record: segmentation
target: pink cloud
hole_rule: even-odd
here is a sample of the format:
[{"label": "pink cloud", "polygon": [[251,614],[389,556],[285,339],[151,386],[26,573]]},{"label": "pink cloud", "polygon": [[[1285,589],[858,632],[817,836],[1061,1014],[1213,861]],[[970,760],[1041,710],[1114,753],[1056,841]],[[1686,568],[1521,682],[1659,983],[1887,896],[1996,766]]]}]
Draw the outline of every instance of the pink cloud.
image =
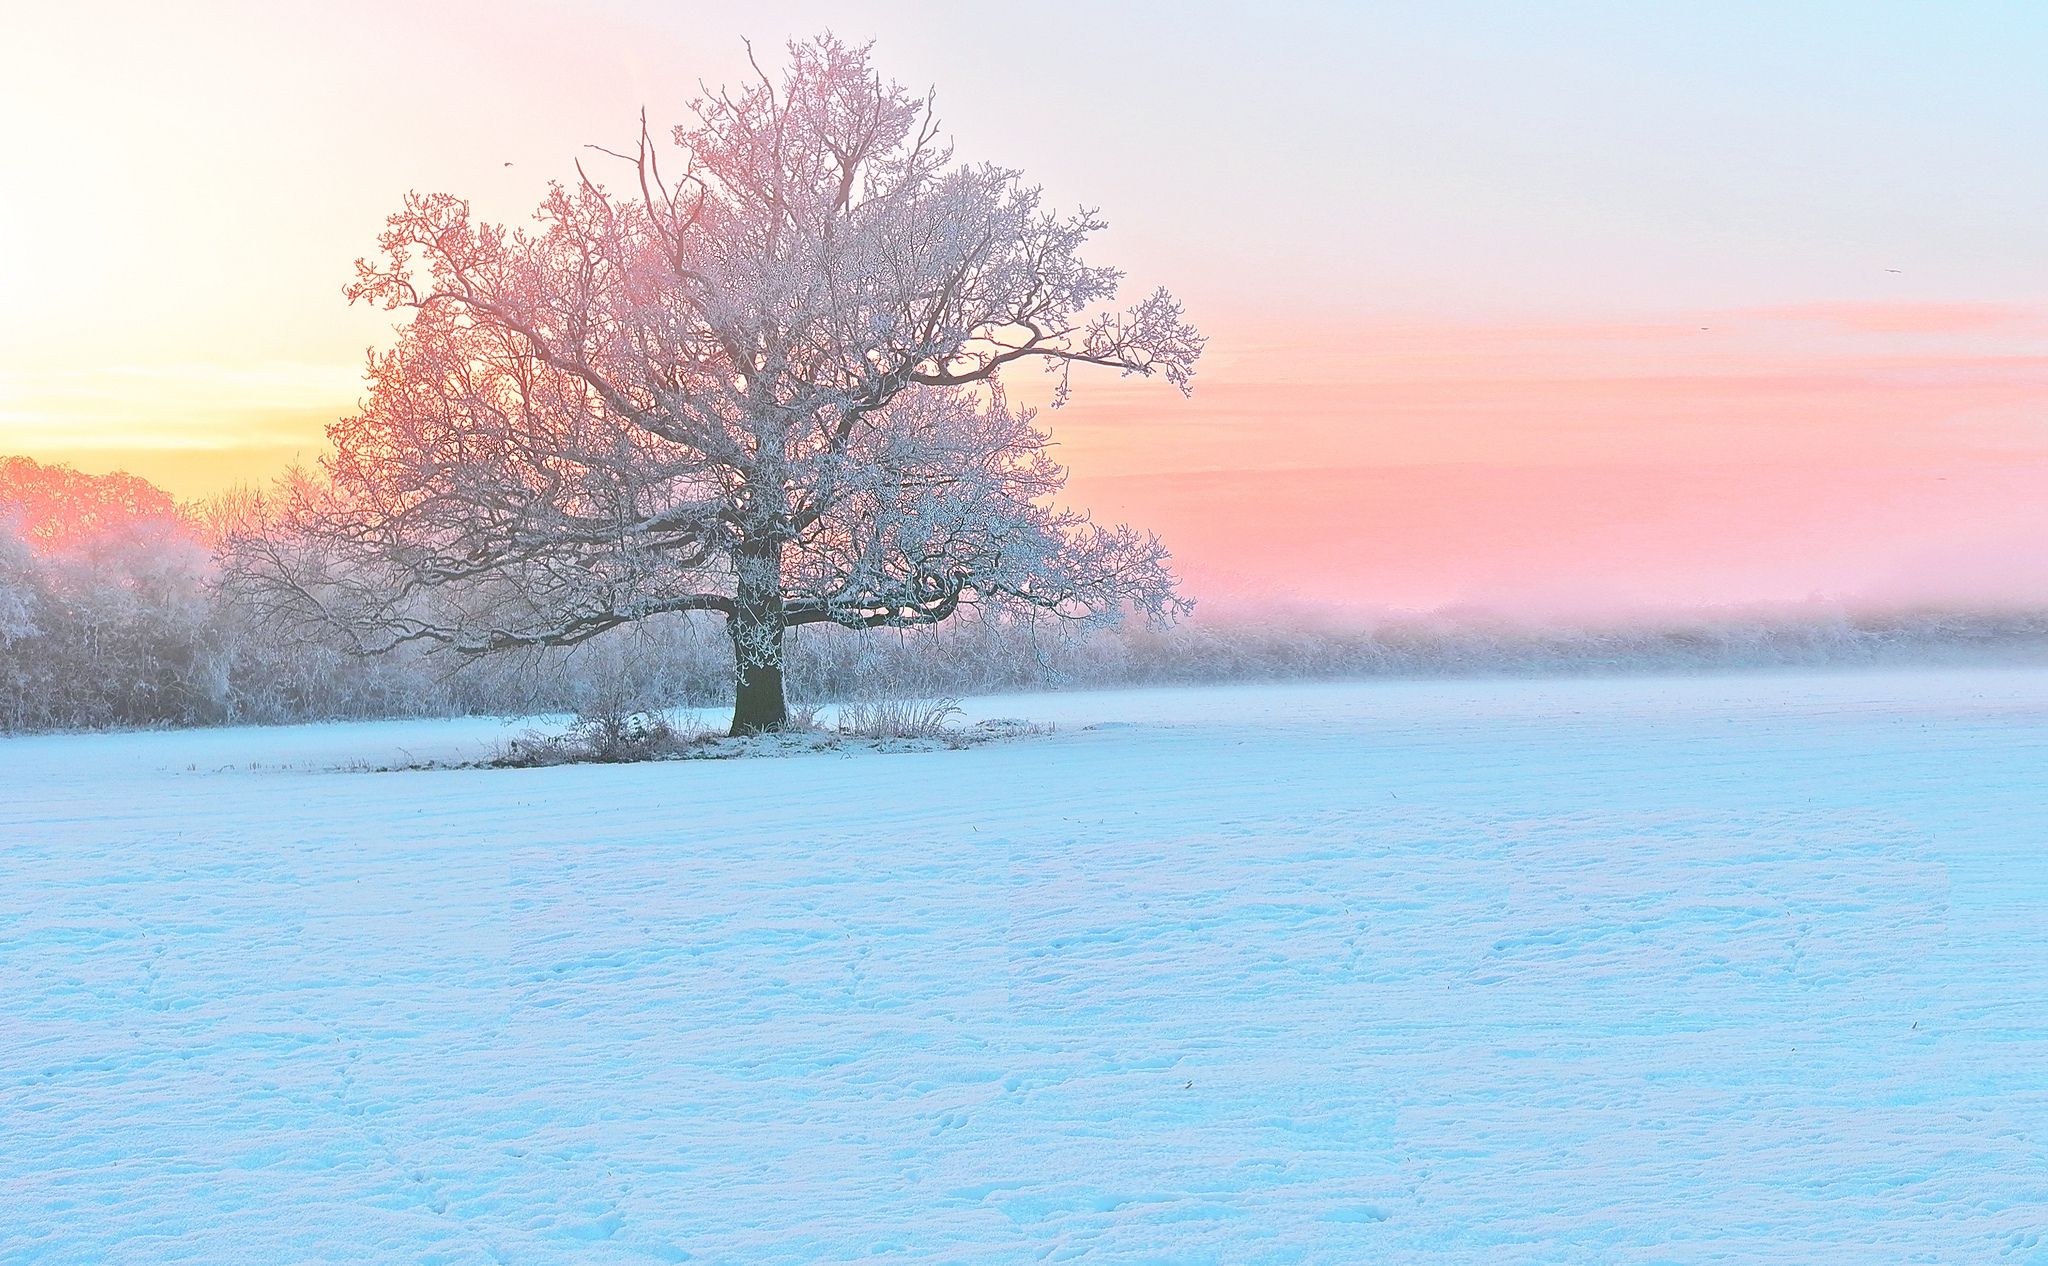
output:
[{"label": "pink cloud", "polygon": [[1853,603],[1999,605],[2048,604],[2048,497],[2048,455],[2020,460],[1957,460],[1937,465],[1788,463],[1736,465],[1503,466],[1482,464],[1179,473],[1076,481],[1103,518],[1131,518],[1159,529],[1195,595],[1226,612],[1253,609],[1273,599],[1350,609],[1472,606],[1527,616],[1585,616],[1826,598]]},{"label": "pink cloud", "polygon": [[1938,301],[1865,301],[1812,303],[1742,310],[1728,314],[1731,318],[1820,325],[1858,333],[1885,334],[1964,334],[1997,331],[2015,332],[2048,330],[2048,312],[2032,306],[1997,303]]}]

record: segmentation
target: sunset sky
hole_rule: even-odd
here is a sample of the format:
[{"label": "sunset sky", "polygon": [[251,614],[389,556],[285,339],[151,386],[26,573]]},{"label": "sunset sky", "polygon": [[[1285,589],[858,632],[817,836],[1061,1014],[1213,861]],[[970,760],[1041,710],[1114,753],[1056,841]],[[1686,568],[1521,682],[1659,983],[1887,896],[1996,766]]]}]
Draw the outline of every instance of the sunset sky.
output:
[{"label": "sunset sky", "polygon": [[1128,269],[1133,289],[1169,284],[1212,340],[1190,401],[1159,383],[1091,376],[1053,423],[1078,504],[1161,531],[1197,597],[1223,609],[1270,600],[1354,608],[1472,606],[1545,615],[1760,602],[2048,602],[2048,7],[2032,3],[1135,5],[1047,9],[867,3],[764,6],[611,0],[584,4],[51,4],[11,16],[0,52],[0,124],[8,173],[0,229],[0,452],[136,472],[195,498],[319,453],[322,426],[355,401],[364,349],[389,337],[389,314],[346,306],[340,287],[407,189],[451,190],[498,218],[521,218],[585,142],[621,143],[643,104],[657,124],[680,122],[697,84],[738,78],[747,35],[771,58],[787,36],[874,38],[885,74],[935,88],[962,156],[1021,166],[1058,204],[1099,206],[1112,225],[1093,254]]}]

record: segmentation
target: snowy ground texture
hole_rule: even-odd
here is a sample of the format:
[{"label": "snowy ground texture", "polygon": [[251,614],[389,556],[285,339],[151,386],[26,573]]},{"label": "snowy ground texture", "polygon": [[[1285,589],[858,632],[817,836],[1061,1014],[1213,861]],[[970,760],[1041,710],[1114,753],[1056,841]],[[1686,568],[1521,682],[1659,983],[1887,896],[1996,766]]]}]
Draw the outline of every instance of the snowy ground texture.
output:
[{"label": "snowy ground texture", "polygon": [[508,731],[474,720],[0,741],[0,1262],[1199,1262],[2048,1263],[2048,673],[1991,672],[1234,688],[991,699],[974,711],[1057,721],[1057,735],[960,751],[501,771],[341,772],[346,763],[473,756]]}]

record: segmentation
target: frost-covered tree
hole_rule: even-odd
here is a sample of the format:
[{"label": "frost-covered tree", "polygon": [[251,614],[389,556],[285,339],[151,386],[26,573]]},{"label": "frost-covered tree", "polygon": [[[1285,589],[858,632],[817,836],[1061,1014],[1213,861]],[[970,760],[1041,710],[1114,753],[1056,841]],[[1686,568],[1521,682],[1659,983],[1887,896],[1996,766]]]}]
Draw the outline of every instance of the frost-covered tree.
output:
[{"label": "frost-covered tree", "polygon": [[93,475],[19,457],[0,459],[0,730],[56,725],[145,724],[184,721],[203,715],[208,608],[201,580],[207,553],[192,534],[191,525],[167,494],[130,474]]},{"label": "frost-covered tree", "polygon": [[322,473],[286,481],[256,529],[232,538],[225,556],[233,589],[275,615],[343,629],[364,652],[424,641],[468,653],[574,643],[657,613],[705,611],[725,617],[737,660],[735,733],[783,727],[783,644],[789,626],[827,622],[853,628],[931,624],[968,608],[1004,608],[1104,623],[1131,611],[1162,619],[1184,608],[1157,538],[1051,507],[1064,478],[1031,414],[1008,406],[999,382],[1006,368],[1033,361],[1057,375],[1056,402],[1077,364],[1161,377],[1185,390],[1203,341],[1163,289],[1122,310],[1109,308],[1121,274],[1083,261],[1082,246],[1102,225],[1093,213],[1055,214],[1015,170],[956,162],[923,99],[877,77],[866,51],[827,37],[791,46],[785,72],[692,103],[696,121],[660,145],[643,122],[622,193],[590,176],[550,191],[529,228],[481,224],[460,198],[411,195],[348,293],[408,314],[394,349],[371,358],[362,411],[334,425]]},{"label": "frost-covered tree", "polygon": [[[9,652],[14,645],[38,633],[37,613],[42,601],[34,553],[19,522],[21,515],[12,507],[0,505],[0,653]],[[8,664],[0,664],[0,677],[10,676]]]}]

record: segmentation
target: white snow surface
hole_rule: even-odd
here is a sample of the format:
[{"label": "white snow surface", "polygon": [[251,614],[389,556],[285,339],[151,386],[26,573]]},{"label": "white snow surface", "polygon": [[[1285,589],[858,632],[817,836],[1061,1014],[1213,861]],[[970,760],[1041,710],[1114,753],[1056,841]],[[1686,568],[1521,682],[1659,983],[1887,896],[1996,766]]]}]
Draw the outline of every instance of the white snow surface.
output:
[{"label": "white snow surface", "polygon": [[521,727],[475,720],[30,738],[0,741],[0,1262],[906,1262],[2048,1263],[2048,672],[2015,671],[1212,687],[977,700],[971,714],[1055,721],[1057,733],[966,750],[512,770],[352,773],[345,765],[476,754]]}]

